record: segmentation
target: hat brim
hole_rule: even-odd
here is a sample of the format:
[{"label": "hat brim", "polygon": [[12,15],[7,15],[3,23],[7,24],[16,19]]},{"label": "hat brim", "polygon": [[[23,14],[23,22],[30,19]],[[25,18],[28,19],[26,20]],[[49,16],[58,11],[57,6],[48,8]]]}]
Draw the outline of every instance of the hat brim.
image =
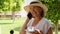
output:
[{"label": "hat brim", "polygon": [[36,4],[31,4],[24,7],[25,11],[28,11],[29,12],[31,6],[38,6],[42,8],[45,13],[46,11],[47,13],[48,9],[44,4],[40,3],[34,3]]}]

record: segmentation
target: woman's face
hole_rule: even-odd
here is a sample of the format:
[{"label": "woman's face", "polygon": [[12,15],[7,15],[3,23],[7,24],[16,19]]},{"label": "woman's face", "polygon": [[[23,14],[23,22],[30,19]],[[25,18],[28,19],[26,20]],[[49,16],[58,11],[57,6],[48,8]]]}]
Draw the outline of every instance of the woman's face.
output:
[{"label": "woman's face", "polygon": [[36,6],[33,6],[29,9],[32,9],[30,11],[33,17],[37,17],[41,15],[40,14],[42,10],[41,8]]}]

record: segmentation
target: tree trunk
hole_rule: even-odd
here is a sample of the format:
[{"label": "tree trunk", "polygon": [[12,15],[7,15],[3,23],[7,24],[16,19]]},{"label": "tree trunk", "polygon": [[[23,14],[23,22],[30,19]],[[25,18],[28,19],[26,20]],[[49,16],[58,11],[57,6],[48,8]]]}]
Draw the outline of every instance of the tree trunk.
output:
[{"label": "tree trunk", "polygon": [[3,17],[6,18],[6,14],[5,12]]},{"label": "tree trunk", "polygon": [[12,14],[13,24],[15,20],[15,11],[12,11]]},{"label": "tree trunk", "polygon": [[58,34],[58,24],[56,24],[55,27],[55,34]]}]

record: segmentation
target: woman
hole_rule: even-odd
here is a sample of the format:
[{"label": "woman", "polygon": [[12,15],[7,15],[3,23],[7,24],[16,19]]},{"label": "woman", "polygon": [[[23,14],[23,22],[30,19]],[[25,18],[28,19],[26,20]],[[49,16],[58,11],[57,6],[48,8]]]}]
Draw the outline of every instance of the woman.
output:
[{"label": "woman", "polygon": [[31,2],[30,5],[24,7],[25,10],[28,11],[27,19],[26,22],[21,29],[20,34],[52,34],[52,30],[51,25],[47,19],[45,18],[44,17],[45,14],[47,10],[47,7],[43,4],[41,2],[35,1],[33,2]]}]

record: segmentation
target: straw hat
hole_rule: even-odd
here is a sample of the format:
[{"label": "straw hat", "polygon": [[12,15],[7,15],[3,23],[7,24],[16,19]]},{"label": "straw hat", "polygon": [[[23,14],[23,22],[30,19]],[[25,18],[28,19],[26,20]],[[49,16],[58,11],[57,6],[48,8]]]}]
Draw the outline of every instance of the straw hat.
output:
[{"label": "straw hat", "polygon": [[29,12],[31,6],[38,6],[42,8],[45,14],[48,10],[48,9],[45,5],[38,1],[34,1],[30,3],[33,3],[31,4],[30,4],[24,7],[25,11],[28,11]]}]

